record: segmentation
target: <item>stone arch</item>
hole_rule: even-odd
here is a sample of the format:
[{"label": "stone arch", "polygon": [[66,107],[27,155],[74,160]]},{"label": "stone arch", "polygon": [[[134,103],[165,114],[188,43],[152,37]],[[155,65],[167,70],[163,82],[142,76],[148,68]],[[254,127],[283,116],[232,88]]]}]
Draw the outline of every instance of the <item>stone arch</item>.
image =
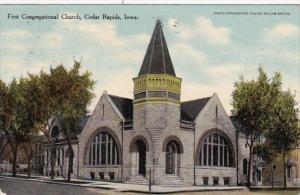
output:
[{"label": "stone arch", "polygon": [[122,150],[120,142],[117,135],[111,128],[105,126],[101,126],[103,127],[100,127],[91,134],[85,146],[83,158],[84,161],[83,161],[85,165],[88,165],[88,159],[89,149],[94,138],[97,134],[102,133],[107,133],[112,136],[117,146],[118,155],[119,161],[119,165],[121,161],[122,163]]},{"label": "stone arch", "polygon": [[145,143],[146,149],[146,151],[149,151],[149,144],[147,140],[144,136],[140,135],[138,135],[133,138],[132,139],[130,142],[129,147],[130,147],[129,150],[131,152],[133,151],[133,147],[136,141],[141,140]]},{"label": "stone arch", "polygon": [[216,128],[212,128],[212,129],[207,130],[201,137],[197,143],[197,147],[195,157],[196,161],[196,165],[200,165],[199,162],[199,160],[200,152],[202,148],[202,144],[207,137],[208,136],[215,133],[222,135],[227,142],[229,146],[229,148],[232,153],[232,157],[233,167],[235,167],[235,151],[231,140],[227,135],[226,133],[221,130]]},{"label": "stone arch", "polygon": [[149,158],[149,153],[148,155],[149,149],[149,145],[147,140],[144,136],[140,135],[136,135],[131,141],[129,146],[130,146],[129,150],[130,152],[131,162],[132,170],[131,170],[133,175],[137,174],[145,177],[146,175],[146,170],[147,158]]},{"label": "stone arch", "polygon": [[50,134],[51,138],[57,139],[60,133],[60,126],[56,124],[54,124],[51,129],[51,130]]},{"label": "stone arch", "polygon": [[176,145],[177,143],[177,148],[180,150],[177,152],[181,153],[185,152],[184,151],[183,145],[181,141],[177,136],[173,135],[172,135],[168,137],[164,140],[162,148],[163,153],[164,152],[166,152],[167,144],[171,141],[175,141]]}]

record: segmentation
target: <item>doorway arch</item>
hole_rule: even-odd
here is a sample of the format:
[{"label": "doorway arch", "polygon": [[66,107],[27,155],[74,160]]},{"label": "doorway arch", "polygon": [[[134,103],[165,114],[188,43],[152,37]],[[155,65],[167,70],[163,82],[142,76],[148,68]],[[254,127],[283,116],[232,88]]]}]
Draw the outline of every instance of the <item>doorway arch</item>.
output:
[{"label": "doorway arch", "polygon": [[166,174],[176,174],[177,164],[177,157],[178,149],[176,143],[173,141],[171,141],[167,144],[166,149]]},{"label": "doorway arch", "polygon": [[140,175],[145,177],[146,175],[147,152],[149,149],[147,142],[144,137],[138,136],[132,140],[130,145],[131,158],[132,174],[135,175]]}]

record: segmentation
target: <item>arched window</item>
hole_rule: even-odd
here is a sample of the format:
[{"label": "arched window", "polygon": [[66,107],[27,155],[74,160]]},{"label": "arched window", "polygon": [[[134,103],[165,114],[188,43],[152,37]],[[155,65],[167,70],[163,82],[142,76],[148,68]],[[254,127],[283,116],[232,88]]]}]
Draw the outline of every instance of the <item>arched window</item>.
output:
[{"label": "arched window", "polygon": [[243,175],[247,175],[248,163],[246,158],[244,159],[243,160]]},{"label": "arched window", "polygon": [[219,133],[215,133],[207,136],[203,142],[202,145],[200,152],[199,159],[199,164],[205,166],[212,166],[229,167],[233,167],[233,155],[230,147],[227,140],[220,134]]},{"label": "arched window", "polygon": [[58,136],[59,132],[59,127],[55,125],[55,127],[54,125],[51,131],[51,136],[52,138],[56,138]]},{"label": "arched window", "polygon": [[88,164],[91,165],[114,165],[118,164],[119,159],[118,155],[118,151],[116,143],[111,135],[105,132],[101,132],[94,137],[90,145],[88,157]]},{"label": "arched window", "polygon": [[170,141],[167,145],[166,150],[166,174],[175,174],[176,172],[176,163],[177,159],[176,159],[178,151],[176,143],[174,141]]}]

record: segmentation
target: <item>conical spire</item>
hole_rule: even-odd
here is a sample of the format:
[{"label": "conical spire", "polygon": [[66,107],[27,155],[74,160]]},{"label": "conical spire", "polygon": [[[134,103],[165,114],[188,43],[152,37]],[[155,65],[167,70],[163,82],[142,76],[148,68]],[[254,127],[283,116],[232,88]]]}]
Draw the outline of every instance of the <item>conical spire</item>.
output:
[{"label": "conical spire", "polygon": [[146,74],[167,74],[171,75],[176,76],[172,63],[168,49],[166,41],[163,34],[161,23],[162,22],[158,19],[155,26],[152,36],[152,37],[147,50],[138,76]]}]

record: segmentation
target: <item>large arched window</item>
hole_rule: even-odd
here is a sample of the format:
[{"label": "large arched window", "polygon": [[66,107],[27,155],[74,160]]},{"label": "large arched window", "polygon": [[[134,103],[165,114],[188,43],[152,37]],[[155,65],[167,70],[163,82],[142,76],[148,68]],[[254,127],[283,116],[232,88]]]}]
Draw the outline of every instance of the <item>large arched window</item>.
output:
[{"label": "large arched window", "polygon": [[119,159],[117,146],[115,141],[111,135],[105,132],[101,132],[94,137],[90,145],[88,159],[88,164],[91,165],[114,165],[118,164]]},{"label": "large arched window", "polygon": [[202,144],[199,156],[199,164],[203,166],[214,166],[229,167],[233,167],[233,155],[230,147],[227,140],[220,134],[219,133],[216,133],[208,135],[202,143]]}]

